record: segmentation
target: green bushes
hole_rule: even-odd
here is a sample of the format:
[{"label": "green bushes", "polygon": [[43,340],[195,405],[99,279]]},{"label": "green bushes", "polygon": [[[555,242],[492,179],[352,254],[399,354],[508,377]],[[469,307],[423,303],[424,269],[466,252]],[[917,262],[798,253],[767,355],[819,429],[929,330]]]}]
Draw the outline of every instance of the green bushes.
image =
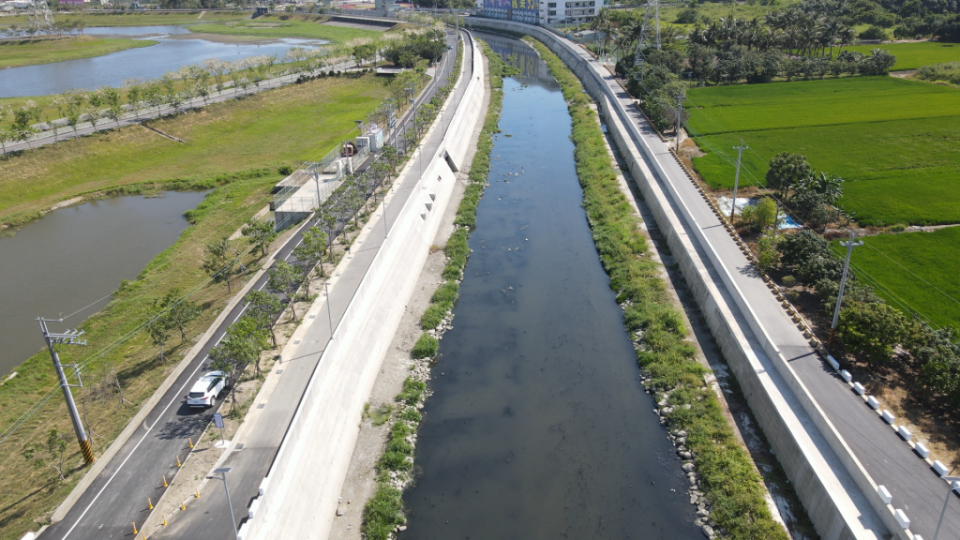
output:
[{"label": "green bushes", "polygon": [[531,38],[523,38],[537,49],[562,88],[573,123],[572,135],[578,176],[584,191],[584,205],[600,259],[610,278],[611,288],[618,292],[617,301],[625,304],[624,323],[631,336],[640,336],[637,360],[651,376],[648,385],[656,390],[674,389],[669,400],[675,411],[670,420],[673,425],[688,431],[687,445],[696,455],[703,493],[713,506],[712,520],[734,538],[787,539],[785,531],[772,517],[766,505],[761,481],[747,454],[738,444],[713,392],[705,387],[703,378],[707,370],[695,360],[695,347],[688,340],[682,314],[672,305],[656,264],[646,256],[647,246],[627,199],[620,190],[599,125],[581,84],[556,55]]},{"label": "green bushes", "polygon": [[960,62],[952,62],[920,67],[916,73],[916,78],[927,81],[936,82],[946,82],[953,85],[960,85]]},{"label": "green bushes", "polygon": [[412,351],[413,357],[417,359],[429,358],[434,356],[438,353],[439,344],[438,340],[426,333],[423,333],[417,341]]}]

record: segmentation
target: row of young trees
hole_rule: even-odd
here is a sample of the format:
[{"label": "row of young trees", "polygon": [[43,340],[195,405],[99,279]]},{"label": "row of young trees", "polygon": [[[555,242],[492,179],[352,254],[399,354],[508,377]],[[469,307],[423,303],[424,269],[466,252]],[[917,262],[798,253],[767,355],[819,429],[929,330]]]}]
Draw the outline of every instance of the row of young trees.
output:
[{"label": "row of young trees", "polygon": [[[365,205],[371,197],[377,202],[377,192],[395,173],[401,159],[400,153],[390,145],[383,147],[378,160],[361,173],[348,176],[323,204],[315,210],[315,225],[304,230],[301,243],[293,252],[295,261],[278,260],[269,271],[267,290],[253,291],[246,296],[247,310],[228,330],[226,336],[210,353],[213,369],[225,372],[233,403],[236,408],[236,387],[244,373],[252,364],[255,377],[260,375],[260,358],[263,352],[277,345],[274,326],[287,306],[294,321],[300,320],[295,305],[297,301],[311,298],[308,290],[300,291],[314,270],[319,277],[326,277],[325,263],[335,264],[334,252],[331,248],[333,242],[352,220],[357,228]],[[215,282],[223,282],[231,289],[231,279],[245,269],[241,263],[244,249],[224,237],[207,244],[202,267]],[[277,235],[272,222],[253,218],[240,230],[254,253],[264,258]],[[157,323],[160,339],[173,328],[167,323]],[[158,303],[158,310],[172,313],[165,300]],[[157,321],[166,321],[174,315],[157,316]],[[162,360],[163,343],[154,338],[154,344],[160,347]]]},{"label": "row of young trees", "polygon": [[8,26],[1,31],[6,38],[22,38],[35,39],[39,37],[53,37],[54,35],[61,38],[65,35],[76,36],[82,35],[87,23],[80,19],[72,20],[56,20],[48,25],[29,25],[21,26],[14,24]]}]

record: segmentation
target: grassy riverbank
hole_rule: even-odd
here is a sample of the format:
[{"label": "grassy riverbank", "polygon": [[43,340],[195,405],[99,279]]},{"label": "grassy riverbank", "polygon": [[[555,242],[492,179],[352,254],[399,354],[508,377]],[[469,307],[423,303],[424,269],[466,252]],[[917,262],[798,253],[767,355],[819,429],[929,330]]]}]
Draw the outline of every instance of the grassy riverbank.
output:
[{"label": "grassy riverbank", "polygon": [[139,126],[132,126],[43,147],[0,160],[0,225],[18,225],[36,218],[40,212],[64,200],[132,189],[180,187],[189,188],[193,183],[212,176],[286,164],[295,165],[303,160],[320,157],[355,130],[354,119],[365,117],[389,92],[383,82],[372,75],[328,78],[260,93],[243,99],[214,104],[194,112],[150,122],[151,126],[184,140],[186,144],[177,143]]},{"label": "grassy riverbank", "polygon": [[337,43],[343,43],[359,38],[375,38],[382,35],[382,31],[336,26],[323,24],[329,17],[318,15],[271,14],[254,19],[218,24],[206,24],[191,26],[190,31],[215,34],[246,36],[251,36],[259,38],[307,38],[328,40]]},{"label": "grassy riverbank", "polygon": [[[82,363],[84,387],[73,392],[91,433],[96,453],[101,453],[127,424],[233,296],[223,283],[210,283],[201,266],[206,243],[232,234],[250,217],[266,206],[272,186],[281,178],[276,166],[315,158],[351,133],[354,118],[364,118],[388,92],[379,80],[368,76],[356,78],[330,78],[269,92],[243,100],[212,106],[203,112],[186,114],[152,124],[189,141],[181,145],[136,126],[0,160],[0,201],[8,218],[13,207],[46,208],[51,202],[79,195],[90,197],[171,189],[214,189],[202,204],[186,215],[192,224],[175,244],[155,258],[135,280],[123,284],[108,306],[82,324],[88,347],[64,347],[60,352],[64,363]],[[18,375],[0,386],[0,429],[5,434],[23,418],[24,422],[0,447],[4,457],[0,464],[0,540],[13,540],[39,527],[82,477],[82,463],[46,353],[39,353],[17,368]],[[201,315],[188,327],[186,343],[173,335],[167,345],[167,363],[161,363],[148,335],[140,330],[158,299],[175,290],[185,293],[202,308]],[[66,433],[67,447],[64,457],[66,480],[60,481],[51,467],[34,468],[21,454],[26,445],[45,441],[52,427]],[[249,253],[243,260],[252,273],[257,265]],[[233,295],[249,275],[234,278]],[[28,416],[23,416],[49,395],[51,399]],[[247,250],[248,244],[240,239],[233,244]]]},{"label": "grassy riverbank", "polygon": [[645,256],[648,250],[646,240],[619,185],[589,98],[576,76],[544,45],[528,37],[523,39],[535,47],[561,86],[572,118],[577,173],[584,192],[584,205],[600,259],[611,280],[609,286],[618,293],[618,302],[625,306],[625,324],[632,337],[641,343],[637,353],[640,364],[652,377],[647,385],[658,392],[673,390],[668,401],[675,411],[670,417],[670,427],[688,431],[687,447],[695,454],[700,487],[711,506],[711,521],[734,538],[787,539],[785,531],[773,518],[764,500],[764,489],[746,451],[739,445],[715,395],[704,383],[705,368],[694,359],[695,349],[687,340],[689,335],[682,315],[672,304],[656,264]]},{"label": "grassy riverbank", "polygon": [[106,38],[102,39],[87,36],[78,36],[72,38],[45,40],[0,41],[0,69],[30,65],[50,63],[94,57],[133,48],[148,47],[158,42],[149,40],[119,39]]}]

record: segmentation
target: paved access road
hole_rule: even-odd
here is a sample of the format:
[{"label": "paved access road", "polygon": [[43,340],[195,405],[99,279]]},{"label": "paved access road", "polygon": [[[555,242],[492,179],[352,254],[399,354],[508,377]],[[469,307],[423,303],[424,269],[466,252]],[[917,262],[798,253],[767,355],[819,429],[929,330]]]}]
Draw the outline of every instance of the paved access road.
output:
[{"label": "paved access road", "polygon": [[[148,516],[147,498],[158,501],[163,492],[162,475],[169,481],[177,474],[176,458],[185,459],[189,451],[187,439],[197,437],[211,421],[213,409],[207,411],[188,409],[184,403],[184,397],[195,380],[209,368],[208,350],[219,343],[229,326],[242,315],[245,305],[241,301],[229,314],[131,437],[68,512],[64,519],[52,525],[41,535],[41,539],[72,540],[133,539],[131,522],[143,523]],[[278,415],[268,423],[271,429],[253,434],[251,444],[235,456],[242,456],[254,465],[262,465],[265,474],[311,372],[320,357],[316,355],[283,364],[285,375],[282,381],[291,381],[282,390],[274,393],[274,402],[265,412]],[[356,270],[353,266],[368,258],[367,265],[383,237],[378,240],[371,239],[366,247],[355,254],[348,274],[330,294],[335,324],[347,305],[366,268]],[[441,60],[440,73],[421,94],[416,102],[417,106],[431,99],[440,83],[448,77],[454,61],[454,55],[448,54]],[[238,493],[233,500],[236,505],[245,509],[250,486],[256,488],[263,476],[247,478],[235,473],[231,478]],[[289,259],[294,248],[300,244],[302,230],[315,224],[308,220],[277,253],[276,260]],[[435,137],[426,142],[424,154],[431,157],[440,140]],[[266,273],[253,286],[254,290],[264,289],[267,279]],[[398,209],[409,193],[400,198],[404,186],[397,186]],[[412,127],[412,107],[401,123]],[[455,45],[455,36],[447,35],[448,44]],[[212,497],[200,500],[206,504],[216,503]],[[181,538],[194,538],[199,536],[186,532]],[[223,494],[222,486],[208,484],[207,488],[219,487],[218,493]],[[238,510],[238,516],[246,516],[246,510]],[[395,134],[388,143],[397,143]],[[221,525],[226,532],[228,524],[224,521]],[[320,353],[325,342],[318,344]]]},{"label": "paved access road", "polygon": [[[913,451],[817,354],[726,230],[657,134],[635,106],[634,101],[607,70],[581,49],[575,48],[605,80],[628,113],[668,177],[660,181],[672,183],[722,260],[774,342],[814,398],[876,483],[888,487],[893,497],[893,505],[903,510],[912,521],[911,532],[932,540],[949,488]],[[960,540],[960,497],[952,497],[938,540]],[[752,331],[745,326],[744,333],[751,336]],[[717,279],[717,288],[726,289]],[[739,311],[735,304],[730,304],[731,309]]]},{"label": "paved access road", "polygon": [[[322,319],[327,312],[323,308],[307,334],[313,342],[299,345],[298,357],[275,366],[274,370],[283,370],[280,380],[265,403],[262,414],[235,443],[243,445],[242,449],[231,453],[222,466],[232,467],[228,480],[234,514],[238,526],[246,518],[248,505],[257,494],[260,483],[267,474],[302,395],[329,339],[329,325]],[[333,315],[333,325],[337,325],[385,239],[385,232],[391,221],[390,207],[401,209],[419,181],[418,167],[420,163],[414,162],[407,177],[398,180],[387,210],[387,228],[380,215],[374,216],[368,224],[369,234],[353,255],[337,284],[331,291],[329,300]],[[212,540],[227,540],[233,538],[225,492],[221,481],[215,480],[206,483],[199,500],[194,500],[188,509],[171,519],[168,526],[151,534],[150,539],[202,538]],[[429,160],[439,148],[444,132],[442,124],[424,143],[418,158]],[[465,33],[464,60],[466,78],[471,74],[472,62],[469,35]],[[443,63],[439,81],[449,78],[454,58],[452,54]],[[466,86],[465,78],[452,95],[452,111],[460,101]],[[448,42],[454,44],[454,36],[448,35]]]}]

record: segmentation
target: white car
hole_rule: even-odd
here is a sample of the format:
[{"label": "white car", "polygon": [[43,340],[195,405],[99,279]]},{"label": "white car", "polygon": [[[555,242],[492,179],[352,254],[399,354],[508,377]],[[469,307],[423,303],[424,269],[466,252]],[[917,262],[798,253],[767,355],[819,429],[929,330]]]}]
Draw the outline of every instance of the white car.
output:
[{"label": "white car", "polygon": [[204,407],[208,408],[213,406],[217,397],[225,387],[226,378],[223,372],[219,371],[213,371],[205,374],[195,383],[187,397],[186,403],[190,407]]}]

